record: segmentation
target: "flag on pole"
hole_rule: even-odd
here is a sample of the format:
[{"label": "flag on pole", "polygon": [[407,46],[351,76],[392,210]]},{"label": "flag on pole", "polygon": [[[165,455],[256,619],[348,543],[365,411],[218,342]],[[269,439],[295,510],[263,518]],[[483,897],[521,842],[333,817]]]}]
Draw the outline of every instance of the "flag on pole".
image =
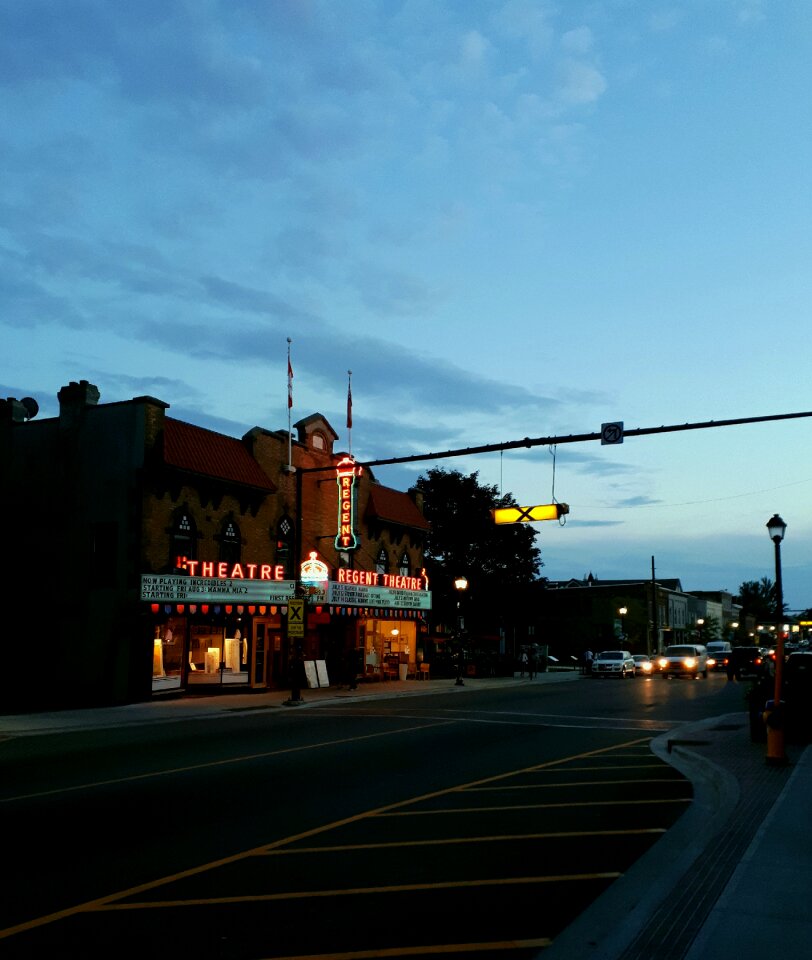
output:
[{"label": "flag on pole", "polygon": [[352,429],[352,404],[351,381],[352,372],[348,369],[348,386],[347,409],[347,428]]},{"label": "flag on pole", "polygon": [[288,339],[288,409],[292,408],[293,404],[293,395],[292,391],[293,387],[293,373],[290,356],[290,339]]}]

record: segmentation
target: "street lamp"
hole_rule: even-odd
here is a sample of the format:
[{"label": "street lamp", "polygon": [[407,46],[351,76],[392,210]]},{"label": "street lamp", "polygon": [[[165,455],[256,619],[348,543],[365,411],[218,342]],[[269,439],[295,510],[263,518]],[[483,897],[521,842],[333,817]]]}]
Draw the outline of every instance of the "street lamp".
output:
[{"label": "street lamp", "polygon": [[457,600],[456,604],[457,614],[457,675],[455,685],[460,686],[464,686],[463,673],[463,652],[462,635],[464,627],[464,622],[461,613],[461,600],[462,594],[468,589],[468,581],[464,576],[460,576],[454,579],[454,586],[457,592]]},{"label": "street lamp", "polygon": [[776,606],[778,629],[775,649],[774,696],[771,713],[775,716],[774,725],[767,723],[767,752],[766,761],[768,765],[784,765],[787,760],[784,748],[784,733],[783,729],[784,715],[784,706],[782,700],[782,692],[784,656],[783,620],[784,616],[780,548],[786,529],[786,524],[777,513],[767,523],[768,534],[775,546],[775,564],[776,578],[775,582]]},{"label": "street lamp", "polygon": [[628,611],[626,606],[621,606],[618,611],[621,619],[621,640],[625,639],[624,618]]},{"label": "street lamp", "polygon": [[704,618],[698,618],[696,622],[697,622],[698,632],[699,638],[699,642],[702,643],[703,633],[703,629],[705,622]]}]

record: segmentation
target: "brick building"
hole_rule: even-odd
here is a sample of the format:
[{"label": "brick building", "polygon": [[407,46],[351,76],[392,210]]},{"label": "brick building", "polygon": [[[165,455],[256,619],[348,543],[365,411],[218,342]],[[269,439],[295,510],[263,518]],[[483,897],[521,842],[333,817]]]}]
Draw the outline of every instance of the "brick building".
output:
[{"label": "brick building", "polygon": [[[102,405],[98,388],[83,379],[60,389],[58,417],[37,419],[30,407],[12,399],[0,401],[0,447],[3,502],[16,504],[7,527],[16,569],[25,573],[15,581],[13,604],[29,653],[27,674],[3,693],[4,707],[130,702],[164,694],[291,685],[294,653],[306,662],[308,683],[335,683],[354,653],[360,673],[373,679],[415,669],[432,600],[422,573],[423,540],[428,527],[415,497],[377,484],[373,474],[333,447],[339,438],[325,418],[316,413],[294,424],[294,434],[254,427],[239,440],[168,416],[169,403],[147,396]],[[287,621],[303,599],[301,639]]]}]

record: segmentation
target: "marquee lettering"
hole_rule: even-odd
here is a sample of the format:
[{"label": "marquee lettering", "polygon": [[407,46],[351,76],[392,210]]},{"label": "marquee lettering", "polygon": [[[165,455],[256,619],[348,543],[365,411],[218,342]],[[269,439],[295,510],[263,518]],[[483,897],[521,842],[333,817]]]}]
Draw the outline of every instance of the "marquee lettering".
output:
[{"label": "marquee lettering", "polygon": [[338,494],[338,530],[335,540],[335,547],[339,550],[352,550],[357,548],[359,544],[355,531],[355,510],[356,500],[355,489],[356,477],[360,475],[362,468],[358,467],[352,457],[346,456],[339,461],[336,467]]},{"label": "marquee lettering", "polygon": [[424,577],[389,574],[343,568],[339,568],[337,572],[338,583],[343,583],[364,586],[381,586],[393,589],[419,591],[427,589],[427,583]]},{"label": "marquee lettering", "polygon": [[270,581],[281,581],[285,579],[285,570],[283,565],[243,563],[211,562],[194,560],[184,557],[178,557],[176,566],[185,571],[192,577],[198,576],[211,579],[256,579]]}]

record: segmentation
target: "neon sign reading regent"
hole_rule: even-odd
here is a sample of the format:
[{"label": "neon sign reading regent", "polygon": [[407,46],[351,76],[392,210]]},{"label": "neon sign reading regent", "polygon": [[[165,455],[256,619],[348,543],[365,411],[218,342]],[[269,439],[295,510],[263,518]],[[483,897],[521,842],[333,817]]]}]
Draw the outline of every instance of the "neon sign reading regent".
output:
[{"label": "neon sign reading regent", "polygon": [[352,457],[345,456],[338,463],[336,469],[337,484],[339,492],[338,499],[338,530],[335,540],[335,546],[337,550],[351,550],[358,548],[358,539],[355,532],[355,489],[356,477],[361,476],[362,468],[357,466]]},{"label": "neon sign reading regent", "polygon": [[177,564],[178,568],[186,570],[190,577],[198,577],[216,579],[242,579],[280,581],[285,579],[285,573],[284,566],[279,565],[248,563],[208,562],[193,560],[180,556]]},{"label": "neon sign reading regent", "polygon": [[427,589],[427,583],[423,577],[382,573],[344,568],[339,568],[337,572],[338,578],[337,582],[365,586],[381,586],[394,589],[421,591]]}]

